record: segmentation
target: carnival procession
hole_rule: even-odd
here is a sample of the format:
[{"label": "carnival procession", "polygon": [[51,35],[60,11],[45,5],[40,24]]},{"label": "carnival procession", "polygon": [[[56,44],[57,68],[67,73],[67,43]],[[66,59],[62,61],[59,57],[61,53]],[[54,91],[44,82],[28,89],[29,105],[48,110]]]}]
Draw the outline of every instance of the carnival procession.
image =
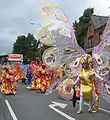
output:
[{"label": "carnival procession", "polygon": [[[3,99],[10,101],[10,105],[13,109],[14,113],[11,113],[10,110],[11,108],[8,107],[11,117],[12,116],[13,120],[24,120],[25,117],[22,112],[18,112],[17,110],[21,110],[20,105],[21,105],[23,110],[26,106],[28,108],[25,110],[30,112],[24,114],[32,114],[33,117],[35,113],[40,115],[40,109],[41,105],[43,109],[41,110],[47,112],[49,108],[64,116],[60,118],[55,118],[61,120],[65,119],[72,120],[79,120],[83,118],[77,117],[84,114],[88,116],[95,115],[103,116],[103,112],[107,112],[108,116],[105,115],[105,120],[109,120],[110,112],[110,17],[108,17],[106,25],[102,34],[101,40],[99,44],[93,48],[91,55],[86,52],[77,42],[77,40],[72,22],[66,13],[61,6],[55,3],[46,3],[41,5],[39,9],[41,15],[45,21],[45,24],[42,24],[37,32],[37,37],[41,44],[48,47],[43,53],[40,60],[37,56],[35,61],[31,61],[30,64],[23,64],[23,61],[19,61],[15,60],[21,54],[12,54],[8,55],[8,58],[4,65],[4,63],[0,65],[0,81],[1,85],[0,88],[2,96],[6,96]],[[68,111],[75,110],[73,118],[66,114],[69,112],[64,113],[58,108],[61,104],[62,101],[67,105],[72,107]],[[107,110],[100,108],[103,100]],[[48,102],[52,102],[47,109],[43,108]],[[17,101],[22,99],[24,94],[25,102],[21,101],[21,103],[17,103]],[[31,113],[32,110],[35,105],[37,104],[38,108]],[[37,103],[38,98],[43,103],[39,106]],[[9,58],[10,55],[15,61],[12,63]],[[51,120],[54,116],[54,113],[50,113]],[[16,114],[17,117],[13,118],[12,114]],[[19,89],[25,90],[26,94],[22,93],[24,92]],[[29,99],[28,92],[31,96]],[[17,104],[19,105],[15,108],[14,107]],[[32,104],[31,108],[28,104]],[[30,98],[34,96],[33,100]],[[26,120],[30,119],[28,116]],[[61,101],[59,104],[58,101],[59,100]],[[89,104],[86,106],[85,108],[85,104]],[[49,97],[53,96],[52,99]],[[32,119],[35,120],[34,116]],[[36,103],[34,105],[34,100]],[[64,106],[60,108],[65,108]],[[45,118],[49,120],[50,118]],[[35,119],[40,119],[40,117],[38,118]],[[34,94],[33,96],[30,94]],[[19,117],[21,115],[21,119]],[[96,118],[97,120],[100,118]],[[99,111],[102,110],[102,112]]]},{"label": "carnival procession", "polygon": [[18,85],[16,84],[20,82],[26,84],[27,84],[27,89],[34,90],[39,90],[39,92],[44,93],[45,93],[48,88],[57,78],[62,77],[62,76],[64,72],[65,71],[61,71],[65,68],[63,67],[62,67],[54,69],[51,70],[50,68],[46,67],[46,65],[41,62],[43,61],[39,61],[38,63],[33,61],[29,66],[25,66],[23,71],[22,68],[19,67],[18,62],[15,63],[14,67],[10,66],[12,65],[6,65],[3,69],[2,67],[0,71],[1,75],[0,73],[2,83],[1,88],[1,93],[2,91],[5,95],[10,94],[15,94],[17,89],[16,85]]}]

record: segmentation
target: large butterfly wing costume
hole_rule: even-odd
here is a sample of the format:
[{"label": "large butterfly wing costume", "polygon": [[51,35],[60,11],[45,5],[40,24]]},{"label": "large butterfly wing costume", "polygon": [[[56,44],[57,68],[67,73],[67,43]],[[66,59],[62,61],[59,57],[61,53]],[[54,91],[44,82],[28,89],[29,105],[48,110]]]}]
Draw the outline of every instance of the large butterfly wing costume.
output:
[{"label": "large butterfly wing costume", "polygon": [[41,14],[49,21],[44,25],[42,25],[42,26],[38,32],[38,38],[42,44],[46,45],[47,46],[51,46],[50,48],[45,51],[43,55],[43,59],[45,63],[46,64],[50,67],[54,67],[62,65],[66,63],[70,63],[74,61],[72,60],[84,53],[84,51],[77,43],[77,41],[74,33],[74,29],[72,24],[70,20],[66,14],[62,9],[61,7],[55,4],[52,4],[48,3],[41,6]]},{"label": "large butterfly wing costume", "polygon": [[103,34],[99,45],[95,47],[92,53],[92,57],[94,62],[94,67],[97,71],[99,75],[100,74],[101,77],[103,77],[103,83],[99,83],[101,82],[97,83],[100,85],[98,85],[99,87],[100,93],[103,97],[108,102],[110,103],[110,16],[109,18],[106,25],[105,30],[104,29]]},{"label": "large butterfly wing costume", "polygon": [[[40,28],[38,34],[38,38],[42,44],[46,45],[47,46],[51,46],[44,52],[43,57],[43,62],[48,66],[52,68],[61,66],[62,65],[66,63],[67,69],[67,71],[70,73],[57,80],[51,85],[47,91],[47,93],[51,92],[60,85],[59,89],[60,88],[61,88],[59,91],[60,94],[63,98],[68,100],[72,98],[74,96],[71,94],[73,90],[69,87],[71,87],[70,84],[72,84],[74,78],[67,79],[71,72],[69,71],[73,71],[74,74],[73,77],[77,76],[78,71],[80,71],[81,67],[81,66],[79,63],[79,57],[86,52],[77,44],[77,41],[74,33],[74,29],[72,23],[66,14],[62,9],[62,8],[55,4],[52,4],[48,3],[41,6],[41,11],[42,15],[46,18],[48,22]],[[71,63],[75,62],[74,65],[74,66],[70,64]],[[65,89],[68,89],[69,92],[66,92]],[[66,86],[64,87],[60,87],[64,85],[63,84]],[[64,84],[63,82],[61,81],[64,81]]]},{"label": "large butterfly wing costume", "polygon": [[[67,100],[71,100],[73,96],[73,89],[71,88],[71,84],[73,84],[74,80],[78,75],[79,72],[82,68],[80,60],[81,55],[85,54],[85,52],[77,43],[77,42],[74,31],[73,25],[69,18],[66,14],[61,7],[56,4],[55,4],[48,3],[41,6],[41,14],[45,17],[48,22],[44,25],[43,24],[38,32],[38,38],[42,44],[43,44],[50,47],[44,52],[43,57],[43,62],[48,66],[51,68],[58,67],[62,65],[66,64],[66,66],[67,74],[61,78],[60,78],[53,83],[49,88],[46,93],[47,94],[51,93],[53,91],[57,88],[58,89],[60,94],[63,98]],[[102,40],[98,46],[94,48],[93,53],[94,68],[104,79],[106,83],[106,84],[99,83],[101,87],[99,88],[102,95],[106,97],[107,101],[110,100],[110,95],[109,97],[110,91],[108,75],[110,66],[110,36],[110,20],[108,20],[107,25],[103,34],[103,36]],[[107,93],[106,94],[106,95],[103,94]]]}]

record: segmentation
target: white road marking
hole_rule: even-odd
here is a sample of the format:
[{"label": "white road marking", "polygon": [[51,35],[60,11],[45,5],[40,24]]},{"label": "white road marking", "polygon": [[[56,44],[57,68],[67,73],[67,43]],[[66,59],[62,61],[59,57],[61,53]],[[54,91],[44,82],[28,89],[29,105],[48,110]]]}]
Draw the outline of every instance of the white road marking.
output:
[{"label": "white road marking", "polygon": [[[98,109],[105,112],[110,114],[110,111],[99,107]],[[90,105],[86,103],[85,103],[84,104],[88,106]]]},{"label": "white road marking", "polygon": [[65,113],[61,111],[54,107],[58,106],[64,109],[67,105],[67,104],[57,102],[51,101],[53,104],[50,104],[49,107],[61,115],[69,120],[75,120],[75,118],[73,118]]},{"label": "white road marking", "polygon": [[11,115],[13,119],[14,120],[18,120],[11,106],[8,101],[9,100],[5,100],[6,104]]}]

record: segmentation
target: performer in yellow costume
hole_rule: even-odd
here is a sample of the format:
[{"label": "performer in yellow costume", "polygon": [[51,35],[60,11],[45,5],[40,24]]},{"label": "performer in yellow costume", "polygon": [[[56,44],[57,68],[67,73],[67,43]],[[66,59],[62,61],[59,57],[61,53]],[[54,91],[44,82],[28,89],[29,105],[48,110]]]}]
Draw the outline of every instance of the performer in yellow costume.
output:
[{"label": "performer in yellow costume", "polygon": [[96,72],[92,67],[92,57],[89,55],[85,54],[81,56],[80,60],[82,64],[82,70],[80,71],[78,76],[74,84],[75,86],[80,80],[80,96],[79,109],[77,113],[81,113],[83,109],[84,100],[88,102],[90,101],[89,112],[96,112],[98,108],[98,91],[97,93],[95,86],[96,88],[95,77],[96,77],[101,80],[103,80]]}]

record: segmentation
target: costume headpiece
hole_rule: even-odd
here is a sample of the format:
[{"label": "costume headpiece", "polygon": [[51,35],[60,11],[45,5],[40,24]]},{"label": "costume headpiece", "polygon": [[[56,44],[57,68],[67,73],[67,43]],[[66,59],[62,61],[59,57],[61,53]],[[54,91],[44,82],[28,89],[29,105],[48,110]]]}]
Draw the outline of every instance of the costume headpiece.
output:
[{"label": "costume headpiece", "polygon": [[87,62],[88,63],[92,63],[92,57],[91,56],[87,54],[83,54],[80,58],[80,62],[82,63]]}]

